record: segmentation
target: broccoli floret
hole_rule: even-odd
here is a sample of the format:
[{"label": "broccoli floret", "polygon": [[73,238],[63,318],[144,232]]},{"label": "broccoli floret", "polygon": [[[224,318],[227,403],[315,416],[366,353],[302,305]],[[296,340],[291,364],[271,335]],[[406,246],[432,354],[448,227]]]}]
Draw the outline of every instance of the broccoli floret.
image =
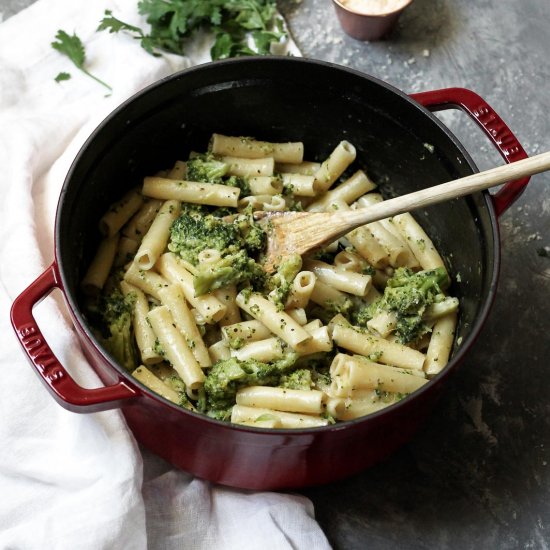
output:
[{"label": "broccoli floret", "polygon": [[184,408],[191,410],[195,410],[195,408],[191,402],[190,402],[186,392],[186,388],[185,384],[182,379],[178,376],[174,374],[163,379],[163,382],[179,394],[180,400],[179,405]]},{"label": "broccoli floret", "polygon": [[249,205],[234,218],[233,222],[238,228],[243,239],[243,246],[251,253],[263,251],[267,238],[266,230],[258,223],[254,220],[254,211],[251,205]]},{"label": "broccoli floret", "polygon": [[377,312],[386,307],[383,299],[379,299],[365,306],[361,307],[357,310],[352,312],[351,317],[352,324],[362,327],[366,327],[368,322],[377,314]]},{"label": "broccoli floret", "polygon": [[186,166],[186,177],[188,181],[211,183],[222,183],[222,179],[227,173],[229,166],[225,163],[215,159],[210,155],[200,155],[187,161]]},{"label": "broccoli floret", "polygon": [[235,404],[235,397],[238,390],[242,387],[253,385],[277,386],[282,375],[292,368],[298,358],[297,354],[289,353],[283,359],[270,363],[264,363],[253,359],[244,361],[233,358],[219,361],[213,365],[205,380],[204,388],[206,396],[207,409],[217,411],[226,410]]},{"label": "broccoli floret", "polygon": [[398,336],[399,342],[404,343],[414,342],[430,331],[430,328],[422,321],[422,317],[419,315],[398,315],[397,325],[395,331]]},{"label": "broccoli floret", "polygon": [[132,313],[136,297],[134,293],[129,293],[125,297],[117,287],[108,294],[102,296],[99,303],[98,310],[101,316],[108,335],[102,339],[104,345],[113,356],[119,364],[129,371],[135,370],[137,363],[137,354],[134,341],[132,321]]},{"label": "broccoli floret", "polygon": [[446,271],[443,267],[416,273],[406,268],[399,268],[388,281],[385,289],[383,298],[357,314],[356,322],[362,326],[366,326],[366,322],[376,314],[376,309],[380,310],[393,311],[397,313],[397,325],[395,331],[399,342],[404,343],[414,342],[431,330],[422,320],[422,316],[426,308],[443,296],[442,290],[448,283],[448,276]]},{"label": "broccoli floret", "polygon": [[284,258],[284,259],[278,267],[276,273],[268,280],[268,287],[270,291],[270,297],[279,310],[283,310],[294,280],[296,276],[301,269],[302,265],[302,260],[299,254],[293,254]]},{"label": "broccoli floret", "polygon": [[240,198],[251,195],[251,190],[247,178],[238,176],[231,176],[225,180],[220,181],[221,184],[241,189]]},{"label": "broccoli floret", "polygon": [[395,272],[392,278],[389,279],[384,293],[384,299],[390,309],[404,315],[416,315],[428,305],[434,302],[435,297],[442,294],[441,287],[447,284],[448,277],[445,269],[441,267],[433,270],[423,271],[416,273],[407,268],[398,268]]},{"label": "broccoli floret", "polygon": [[171,227],[170,234],[169,250],[176,253],[185,260],[194,265],[198,265],[198,254],[206,249],[216,249],[222,253],[237,252],[242,239],[238,228],[234,224],[225,222],[221,219],[210,215],[200,216],[183,213],[174,221]]},{"label": "broccoli floret", "polygon": [[[181,202],[181,214],[187,214],[196,217],[200,217],[208,215],[210,213],[210,207],[203,205]],[[215,217],[221,217],[227,214],[224,213],[220,216]],[[214,215],[214,212],[211,213]]]},{"label": "broccoli floret", "polygon": [[311,370],[307,369],[299,369],[289,374],[282,376],[280,382],[280,386],[284,388],[302,390],[310,390],[314,385],[312,378],[312,374]]},{"label": "broccoli floret", "polygon": [[251,210],[240,214],[231,221],[216,217],[212,215],[199,216],[182,213],[172,225],[168,248],[193,265],[197,266],[199,253],[207,249],[217,249],[221,256],[220,260],[210,265],[200,267],[194,278],[195,292],[199,295],[232,284],[238,284],[250,280],[255,288],[264,286],[265,275],[261,267],[249,255],[262,251],[265,241],[265,232],[253,219]]},{"label": "broccoli floret", "polygon": [[213,264],[199,270],[193,281],[196,295],[199,296],[213,290],[224,287],[231,284],[237,284],[254,278],[263,276],[262,269],[254,260],[250,258],[245,250],[240,250],[238,253],[226,255]]},{"label": "broccoli floret", "polygon": [[235,187],[241,189],[241,198],[251,194],[250,187],[246,178],[232,175],[224,179],[229,168],[228,164],[215,158],[210,154],[205,155],[198,155],[186,163],[186,176],[188,180],[197,182],[212,183]]}]

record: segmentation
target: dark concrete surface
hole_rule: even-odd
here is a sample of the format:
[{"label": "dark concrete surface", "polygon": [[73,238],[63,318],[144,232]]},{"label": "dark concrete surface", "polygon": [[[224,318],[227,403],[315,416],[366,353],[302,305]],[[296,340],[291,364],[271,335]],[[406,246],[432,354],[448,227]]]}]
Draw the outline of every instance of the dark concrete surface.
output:
[{"label": "dark concrete surface", "polygon": [[[343,482],[303,491],[315,504],[317,518],[335,549],[347,549],[546,549],[550,547],[550,258],[536,253],[545,247],[550,252],[550,174],[535,176],[524,194],[501,219],[502,255],[501,280],[493,310],[483,332],[468,357],[450,381],[442,400],[418,436],[384,463]],[[280,0],[279,5],[304,56],[345,64],[383,79],[405,91],[414,92],[453,86],[467,87],[479,93],[504,118],[530,155],[550,149],[550,0],[417,0],[407,9],[391,39],[375,43],[359,43],[342,33],[329,0]],[[440,115],[483,169],[503,162],[484,136],[464,114],[454,110]],[[28,0],[0,0],[0,12],[7,18],[32,2]]]}]

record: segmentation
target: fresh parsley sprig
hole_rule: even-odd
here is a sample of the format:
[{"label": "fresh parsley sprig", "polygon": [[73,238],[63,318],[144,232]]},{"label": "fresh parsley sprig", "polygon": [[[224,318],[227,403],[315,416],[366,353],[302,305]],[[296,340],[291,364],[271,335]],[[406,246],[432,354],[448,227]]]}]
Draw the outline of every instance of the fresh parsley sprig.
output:
[{"label": "fresh parsley sprig", "polygon": [[[85,59],[85,51],[84,46],[81,40],[76,34],[69,35],[66,31],[59,29],[55,37],[56,41],[52,42],[51,46],[62,54],[67,56],[79,70],[105,87],[110,91],[112,91],[112,89],[109,85],[92,74],[84,67]],[[58,83],[63,80],[67,80],[71,77],[69,73],[59,73],[55,79]]]},{"label": "fresh parsley sprig", "polygon": [[106,30],[112,33],[117,33],[121,31],[125,31],[130,34],[136,39],[140,40],[141,46],[149,53],[155,56],[160,55],[154,51],[155,44],[151,37],[144,34],[144,32],[138,27],[131,25],[120,20],[113,16],[111,10],[105,10],[104,15],[97,30],[99,31]]},{"label": "fresh parsley sprig", "polygon": [[[140,41],[143,48],[154,56],[160,50],[181,55],[185,54],[185,41],[198,29],[208,29],[214,33],[215,40],[211,50],[211,59],[221,59],[231,57],[270,53],[271,44],[286,36],[281,18],[277,16],[275,0],[140,0],[138,4],[139,13],[145,16],[150,28],[149,35],[139,28],[121,21],[112,15],[110,10],[105,11],[105,16],[100,23],[98,30],[107,30],[112,33],[123,31],[127,32]],[[250,36],[255,49],[251,48],[248,43]]]}]

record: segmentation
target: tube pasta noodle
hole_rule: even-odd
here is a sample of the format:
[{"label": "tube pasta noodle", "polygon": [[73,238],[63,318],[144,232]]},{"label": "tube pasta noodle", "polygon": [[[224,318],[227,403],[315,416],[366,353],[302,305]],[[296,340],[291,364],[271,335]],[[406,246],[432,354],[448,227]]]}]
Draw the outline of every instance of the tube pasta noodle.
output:
[{"label": "tube pasta noodle", "polygon": [[310,299],[313,302],[325,308],[330,308],[331,306],[340,307],[344,306],[349,299],[345,293],[333,288],[319,280],[316,280]]},{"label": "tube pasta noodle", "polygon": [[311,333],[313,329],[321,328],[323,325],[320,319],[315,319],[303,325],[303,328],[307,331]]},{"label": "tube pasta noodle", "polygon": [[203,326],[207,324],[206,320],[202,314],[195,308],[194,308],[190,310],[193,317],[197,326]]},{"label": "tube pasta noodle", "polygon": [[431,240],[422,228],[416,221],[411,214],[405,213],[393,217],[394,222],[416,257],[423,269],[432,269],[440,267],[445,268],[443,260],[435,248]]},{"label": "tube pasta noodle", "polygon": [[213,291],[214,296],[218,299],[221,304],[225,306],[225,315],[218,320],[220,327],[223,327],[227,325],[232,325],[241,321],[241,317],[239,308],[236,303],[236,298],[237,292],[236,285],[228,285],[226,287]]},{"label": "tube pasta noodle", "polygon": [[334,259],[334,263],[335,267],[349,271],[357,273],[361,273],[363,269],[366,264],[365,260],[355,253],[348,250],[343,250],[336,255]]},{"label": "tube pasta noodle", "polygon": [[[393,231],[388,230],[381,220],[366,225],[374,237],[388,253],[389,263],[391,266],[398,267],[406,266],[415,269],[419,268],[420,265],[410,248],[403,239],[396,236]],[[364,196],[352,205],[359,208],[367,208],[376,201],[367,201]]]},{"label": "tube pasta noodle", "polygon": [[333,189],[325,193],[305,209],[310,212],[324,212],[330,207],[331,203],[341,201],[349,205],[354,201],[376,187],[376,186],[368,177],[364,171],[358,170],[349,178]]},{"label": "tube pasta noodle", "polygon": [[316,390],[295,390],[275,387],[251,386],[238,391],[236,397],[237,405],[252,407],[259,407],[273,409],[281,411],[311,414],[321,414],[323,406],[323,392]]},{"label": "tube pasta noodle", "polygon": [[331,390],[332,395],[339,397],[350,397],[354,390],[380,390],[395,393],[410,393],[421,387],[428,382],[426,379],[411,375],[405,371],[388,366],[369,361],[361,361],[343,354],[339,354],[334,358],[331,368],[332,385]]},{"label": "tube pasta noodle", "polygon": [[272,157],[276,162],[295,163],[301,163],[303,159],[304,147],[302,142],[293,142],[277,143],[266,141],[259,141],[252,138],[227,136],[215,133],[212,137],[211,142],[212,152],[217,155],[228,155],[232,156],[252,159],[256,159],[268,156]]},{"label": "tube pasta noodle", "polygon": [[354,146],[347,141],[341,141],[326,160],[322,163],[319,169],[315,174],[314,188],[319,193],[327,191],[330,187],[354,160],[356,156],[356,150]]},{"label": "tube pasta noodle", "polygon": [[238,207],[239,211],[245,210],[248,206],[255,210],[272,211],[281,211],[286,209],[286,200],[280,195],[251,195],[238,201]]},{"label": "tube pasta noodle", "polygon": [[277,172],[282,174],[287,173],[291,173],[305,175],[314,176],[321,167],[321,163],[309,161],[303,161],[300,163],[276,163],[275,168]]},{"label": "tube pasta noodle", "polygon": [[168,287],[169,282],[159,274],[152,270],[142,270],[133,262],[132,262],[124,275],[124,280],[148,294],[160,302],[160,296],[159,291],[163,288]]},{"label": "tube pasta noodle", "polygon": [[316,283],[317,278],[312,271],[301,271],[296,276],[292,284],[291,290],[290,290],[286,305],[287,308],[304,308],[307,306]]},{"label": "tube pasta noodle", "polygon": [[314,188],[315,176],[311,175],[284,173],[281,176],[284,187],[290,188],[295,195],[299,196],[312,197],[316,196],[317,190]]},{"label": "tube pasta noodle", "polygon": [[150,311],[147,317],[156,336],[163,349],[166,358],[181,377],[186,386],[189,397],[193,397],[195,392],[204,384],[205,376],[200,366],[195,359],[183,335],[177,330],[172,316],[167,306],[160,306]]},{"label": "tube pasta noodle", "polygon": [[456,312],[459,306],[459,302],[457,298],[452,297],[448,297],[441,301],[442,302],[437,302],[427,307],[425,312],[423,316],[424,320],[428,321],[432,321],[444,316],[450,313]]},{"label": "tube pasta noodle", "polygon": [[305,264],[306,269],[311,270],[319,281],[336,289],[345,292],[358,296],[365,296],[371,284],[371,276],[340,269],[320,261],[308,260]]},{"label": "tube pasta noodle", "polygon": [[238,350],[231,351],[231,355],[240,360],[245,361],[251,359],[256,359],[263,362],[270,362],[276,359],[282,358],[284,355],[284,350],[281,341],[275,337],[248,343]]},{"label": "tube pasta noodle", "polygon": [[314,428],[371,414],[395,403],[424,386],[447,365],[454,341],[459,300],[446,294],[449,279],[433,243],[409,213],[364,225],[304,258],[291,254],[282,258],[274,273],[264,273],[261,265],[268,226],[254,211],[301,210],[320,212],[364,208],[383,200],[365,171],[352,165],[357,152],[352,144],[342,140],[322,163],[304,160],[303,143],[279,143],[213,133],[208,152],[194,152],[154,175],[144,175],[142,190],[131,189],[98,221],[103,238],[81,282],[83,303],[107,351],[142,384],[178,406],[225,421],[265,429]]},{"label": "tube pasta noodle", "polygon": [[124,265],[132,261],[139,246],[139,242],[129,237],[121,236],[119,240],[113,264],[116,268]]},{"label": "tube pasta noodle", "polygon": [[292,347],[311,338],[311,336],[293,319],[288,314],[283,311],[278,311],[275,305],[265,298],[257,293],[252,293],[249,297],[239,293],[236,299],[238,305],[242,309],[265,325],[269,330],[282,339]]},{"label": "tube pasta noodle", "polygon": [[238,211],[244,211],[247,207],[251,207],[254,210],[261,210],[263,205],[264,201],[269,201],[269,195],[252,195],[243,198],[238,201]]},{"label": "tube pasta noodle", "polygon": [[147,320],[147,316],[149,312],[149,305],[146,296],[141,290],[125,281],[121,281],[120,286],[124,295],[135,294],[135,302],[133,310],[133,325],[136,342],[140,352],[141,360],[144,365],[149,366],[161,362],[163,359],[161,355],[155,351],[155,335]]},{"label": "tube pasta noodle", "polygon": [[401,240],[396,238],[393,234],[386,230],[384,226],[379,222],[374,222],[366,225],[373,236],[388,253],[388,262],[391,267],[401,267],[405,266],[415,268],[420,267],[418,262],[408,247],[403,244]]},{"label": "tube pasta noodle", "polygon": [[[361,256],[373,266],[377,268],[384,267],[389,264],[389,255],[387,251],[376,239],[370,230],[367,226],[362,226],[346,234],[346,238]],[[334,209],[341,211],[352,210],[344,201],[332,201],[326,210]]]},{"label": "tube pasta noodle", "polygon": [[286,209],[286,202],[284,198],[280,195],[273,196],[269,196],[269,199],[262,201],[262,209],[268,212],[271,211],[282,211]]},{"label": "tube pasta noodle", "polygon": [[337,324],[334,328],[332,337],[337,344],[341,347],[364,356],[379,355],[379,361],[385,364],[406,369],[411,369],[422,370],[425,358],[424,354],[400,344],[391,342],[368,333],[366,334],[359,332],[353,328],[344,327]]},{"label": "tube pasta noodle", "polygon": [[237,345],[249,342],[253,342],[267,338],[271,335],[271,331],[259,321],[255,320],[245,321],[222,327],[221,331],[224,340],[230,343],[237,341]]},{"label": "tube pasta noodle", "polygon": [[249,177],[248,182],[252,195],[276,195],[281,193],[283,189],[283,182],[279,179],[272,176],[259,176],[255,177]]},{"label": "tube pasta noodle", "polygon": [[239,188],[217,184],[193,182],[184,180],[172,180],[167,178],[153,177],[145,177],[143,187],[143,194],[153,198],[167,200],[176,200],[189,203],[206,205],[236,207],[240,192]]},{"label": "tube pasta noodle", "polygon": [[286,313],[300,325],[303,326],[307,323],[307,316],[305,310],[302,308],[286,308]]},{"label": "tube pasta noodle", "polygon": [[122,231],[123,235],[140,243],[143,237],[149,229],[162,205],[163,201],[156,199],[147,199],[135,215],[123,226]]},{"label": "tube pasta noodle", "polygon": [[114,262],[119,240],[119,235],[118,233],[110,237],[105,238],[101,241],[97,251],[81,283],[81,287],[84,293],[88,295],[94,295],[98,294],[104,286]]},{"label": "tube pasta noodle", "polygon": [[148,270],[152,268],[166,247],[169,237],[170,228],[175,219],[179,216],[181,209],[180,202],[173,200],[169,200],[164,203],[160,209],[147,233],[146,233],[137,252],[134,260],[140,269]]},{"label": "tube pasta noodle", "polygon": [[100,232],[106,237],[111,237],[117,233],[122,227],[135,213],[143,205],[143,196],[137,189],[133,189],[126,194],[121,200],[113,204],[100,220],[99,225]]},{"label": "tube pasta noodle", "polygon": [[217,263],[221,258],[221,254],[218,250],[214,249],[205,249],[198,254],[198,260],[199,264],[204,265],[211,265]]},{"label": "tube pasta noodle", "polygon": [[225,314],[227,308],[211,293],[196,297],[193,282],[193,277],[178,261],[176,257],[173,253],[166,253],[162,255],[157,263],[157,267],[162,275],[173,284],[179,284],[182,289],[187,301],[201,313],[207,323],[214,323],[220,320]]},{"label": "tube pasta noodle", "polygon": [[213,363],[222,360],[229,359],[231,356],[230,349],[226,341],[220,340],[208,348],[209,354]]},{"label": "tube pasta noodle", "polygon": [[231,156],[224,156],[220,159],[228,165],[228,174],[238,176],[245,177],[272,176],[274,173],[274,159],[271,157],[250,159],[246,158],[239,158]]},{"label": "tube pasta noodle", "polygon": [[326,409],[329,414],[335,418],[342,421],[356,419],[378,411],[390,405],[399,401],[401,399],[396,395],[392,396],[383,400],[378,398],[376,392],[371,392],[374,396],[359,399],[349,398],[340,398],[332,397],[327,400],[326,405]]},{"label": "tube pasta noodle", "polygon": [[424,365],[424,370],[428,376],[433,376],[439,373],[446,365],[448,361],[452,347],[457,320],[457,316],[456,312],[452,312],[447,315],[438,319],[433,328],[432,335],[426,354],[426,359]]},{"label": "tube pasta noodle", "polygon": [[176,404],[181,403],[181,398],[178,393],[171,388],[144,366],[142,365],[132,372],[132,376],[156,393]]},{"label": "tube pasta noodle", "polygon": [[[378,221],[383,227],[401,241],[404,245],[408,247],[407,241],[399,231],[394,223],[393,218],[386,218]],[[357,206],[363,208],[381,202],[384,200],[381,194],[377,193],[369,193],[364,195],[357,200]]]},{"label": "tube pasta noodle", "polygon": [[238,424],[253,425],[257,425],[256,422],[262,422],[268,420],[272,420],[276,422],[280,428],[287,429],[301,429],[325,426],[330,422],[328,420],[319,416],[284,412],[272,409],[251,407],[240,405],[235,405],[232,409],[231,422]]},{"label": "tube pasta noodle", "polygon": [[367,327],[375,334],[383,338],[387,338],[395,329],[398,322],[398,318],[396,312],[379,311],[372,319],[367,322]]},{"label": "tube pasta noodle", "polygon": [[211,366],[210,358],[202,337],[194,317],[186,302],[182,289],[177,285],[171,285],[159,290],[160,299],[162,304],[167,306],[174,320],[174,324],[186,339],[187,344],[196,360],[202,368]]},{"label": "tube pasta noodle", "polygon": [[316,328],[311,328],[307,330],[311,336],[311,339],[297,345],[294,349],[301,355],[308,355],[321,352],[328,352],[332,350],[333,346],[333,341],[329,334],[328,327],[326,326],[321,326]]},{"label": "tube pasta noodle", "polygon": [[166,177],[169,179],[180,180],[185,179],[187,170],[186,169],[186,162],[177,160],[172,169],[168,173]]}]

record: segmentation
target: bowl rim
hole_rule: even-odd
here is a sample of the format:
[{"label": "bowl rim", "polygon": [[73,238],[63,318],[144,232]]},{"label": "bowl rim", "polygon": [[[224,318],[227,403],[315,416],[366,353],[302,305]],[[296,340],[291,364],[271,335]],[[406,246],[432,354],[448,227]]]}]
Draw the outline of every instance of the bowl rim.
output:
[{"label": "bowl rim", "polygon": [[167,83],[197,72],[216,70],[216,66],[229,66],[235,64],[295,63],[318,66],[331,71],[341,71],[371,82],[398,96],[412,107],[419,110],[446,135],[463,156],[472,173],[480,171],[463,145],[444,123],[425,107],[421,105],[404,92],[379,78],[352,68],[321,60],[281,56],[259,56],[246,58],[233,58],[211,62],[187,68],[160,79],[133,94],[107,115],[92,132],[78,151],[64,179],[56,210],[54,241],[55,262],[61,279],[61,286],[72,320],[77,326],[79,332],[100,355],[102,359],[128,383],[139,388],[140,394],[137,398],[150,398],[184,415],[189,415],[193,420],[206,422],[225,430],[262,434],[297,436],[308,434],[352,429],[359,424],[376,420],[385,415],[392,414],[409,405],[440,384],[453,372],[474,344],[482,329],[491,309],[497,290],[501,259],[500,240],[498,220],[490,193],[486,191],[476,194],[482,197],[489,218],[493,243],[493,267],[486,295],[468,334],[444,368],[426,384],[406,397],[395,403],[362,417],[320,427],[288,429],[274,429],[235,424],[225,421],[217,420],[206,415],[183,408],[160,396],[136,379],[113,359],[107,351],[96,340],[75,296],[68,291],[69,285],[60,257],[60,220],[65,196],[81,159],[87,152],[89,146],[102,131],[133,102],[153,92]]},{"label": "bowl rim", "polygon": [[399,13],[408,7],[414,0],[406,0],[404,5],[391,11],[375,14],[370,14],[356,11],[343,4],[340,0],[332,0],[335,5],[344,10],[351,15],[360,17],[369,18],[382,19]]}]

